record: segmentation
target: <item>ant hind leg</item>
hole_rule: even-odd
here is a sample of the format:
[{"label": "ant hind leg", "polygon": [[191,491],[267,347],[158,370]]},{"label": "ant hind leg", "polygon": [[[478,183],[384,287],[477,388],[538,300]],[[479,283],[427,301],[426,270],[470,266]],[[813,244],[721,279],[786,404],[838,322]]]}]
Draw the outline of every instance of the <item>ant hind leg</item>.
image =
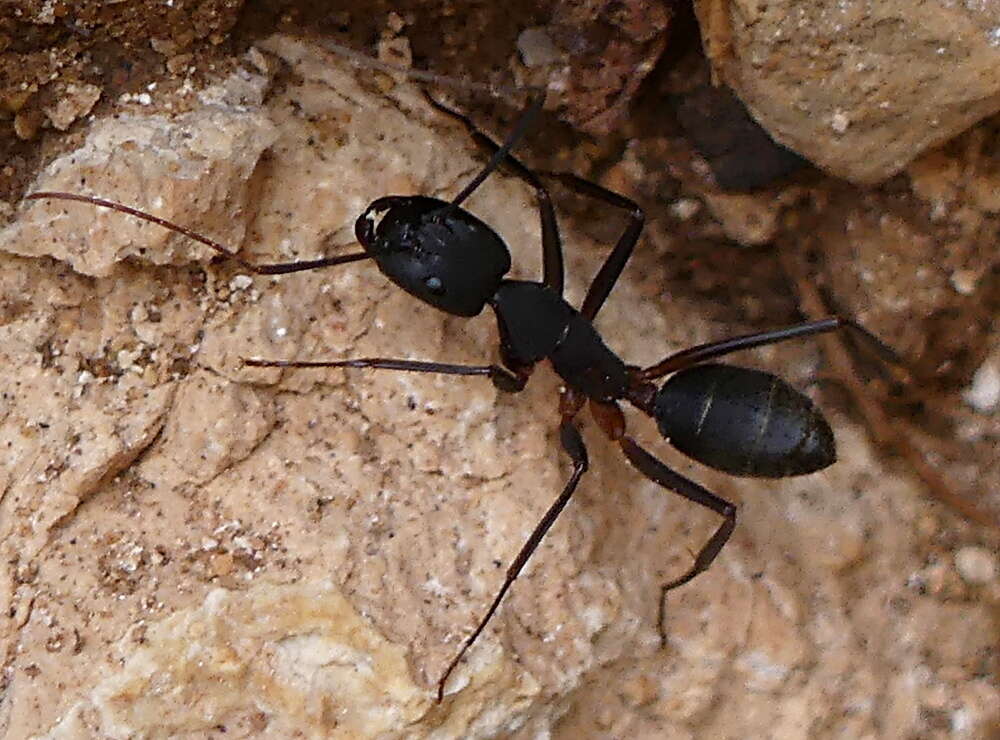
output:
[{"label": "ant hind leg", "polygon": [[692,565],[686,572],[661,587],[658,614],[658,628],[662,643],[666,642],[665,619],[665,599],[667,592],[686,584],[699,574],[707,570],[717,557],[733,532],[736,522],[736,507],[730,502],[716,495],[673,470],[644,449],[626,435],[619,440],[623,452],[631,464],[649,479],[663,487],[693,502],[712,510],[724,518],[723,522],[698,552]]}]

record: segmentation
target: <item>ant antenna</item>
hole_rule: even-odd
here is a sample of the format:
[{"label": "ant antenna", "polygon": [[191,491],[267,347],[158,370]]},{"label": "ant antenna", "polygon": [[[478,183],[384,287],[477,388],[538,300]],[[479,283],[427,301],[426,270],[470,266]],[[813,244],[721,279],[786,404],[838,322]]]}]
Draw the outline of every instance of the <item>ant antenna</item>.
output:
[{"label": "ant antenna", "polygon": [[56,199],[81,202],[106,208],[133,216],[175,232],[209,247],[219,254],[234,261],[255,274],[269,275],[284,274],[354,262],[370,258],[369,254],[363,252],[313,260],[265,265],[256,265],[245,260],[231,252],[218,242],[185,227],[156,216],[120,203],[102,198],[66,192],[50,191],[38,191],[24,196],[24,200]]},{"label": "ant antenna", "polygon": [[[482,171],[446,206],[435,213],[435,218],[440,218],[452,212],[479,187],[482,183],[501,163],[511,150],[523,137],[541,110],[544,102],[545,91],[538,88],[525,88],[473,82],[404,67],[385,62],[331,41],[324,41],[320,44],[330,51],[351,60],[355,64],[444,86],[486,93],[497,98],[526,93],[530,95],[529,102],[510,135],[494,153]],[[283,274],[349,263],[371,258],[366,252],[288,263],[257,265],[248,262],[230,251],[220,243],[183,226],[117,202],[97,197],[57,191],[39,191],[24,196],[25,200],[48,199],[67,200],[87,203],[127,214],[181,234],[210,248],[220,255],[229,258],[255,274],[270,275]],[[432,105],[447,112],[447,108],[428,96]]]},{"label": "ant antenna", "polygon": [[[390,73],[398,73],[410,78],[448,87],[485,93],[496,98],[510,97],[525,93],[529,94],[529,99],[514,128],[500,147],[495,150],[487,164],[463,189],[451,202],[446,212],[450,212],[468,198],[502,162],[508,154],[524,136],[537,117],[543,106],[545,98],[545,89],[530,87],[518,87],[475,82],[446,76],[422,70],[417,70],[382,61],[335,42],[325,40],[320,44],[326,49],[349,59],[356,64]],[[428,96],[432,105],[453,114],[442,105]]]},{"label": "ant antenna", "polygon": [[366,54],[329,40],[323,40],[320,45],[333,53],[351,60],[358,66],[379,70],[388,73],[398,73],[410,78],[447,87],[484,93],[496,98],[513,97],[526,93],[544,96],[544,90],[537,88],[512,86],[475,82],[410,68],[376,59]]}]

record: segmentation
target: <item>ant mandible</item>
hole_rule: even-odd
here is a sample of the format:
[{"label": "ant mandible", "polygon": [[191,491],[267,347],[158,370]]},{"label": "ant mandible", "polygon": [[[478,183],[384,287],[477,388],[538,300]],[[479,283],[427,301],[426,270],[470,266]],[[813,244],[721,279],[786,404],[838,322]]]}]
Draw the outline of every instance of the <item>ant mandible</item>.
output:
[{"label": "ant mandible", "polygon": [[[261,265],[249,264],[214,241],[184,227],[114,201],[66,192],[34,192],[25,198],[80,201],[122,212],[180,233],[235,261],[254,274],[284,274],[372,259],[387,278],[421,301],[455,316],[473,317],[489,305],[497,315],[501,364],[465,365],[376,357],[328,361],[244,359],[246,366],[301,368],[370,368],[425,373],[489,377],[499,390],[515,394],[524,388],[536,364],[547,359],[564,384],[559,397],[560,441],[573,466],[569,480],[519,550],[491,604],[437,682],[437,700],[442,701],[447,679],[485,628],[526,563],[571,498],[588,466],[588,453],[574,418],[587,403],[598,426],[639,472],[662,487],[717,513],[723,520],[683,574],[661,587],[658,627],[664,635],[664,595],[691,580],[714,562],[736,525],[736,506],[665,465],[628,435],[620,401],[625,401],[655,420],[663,437],[685,455],[714,469],[736,476],[776,478],[808,474],[826,468],[837,459],[831,426],[810,400],[775,374],[709,361],[734,352],[846,328],[891,361],[897,361],[892,351],[861,326],[841,316],[710,342],[679,351],[646,368],[628,365],[607,346],[592,324],[621,274],[639,238],[646,216],[635,201],[570,173],[535,173],[510,153],[541,108],[541,97],[527,108],[502,146],[483,134],[466,117],[432,100],[434,107],[461,120],[479,146],[491,152],[490,161],[451,202],[424,196],[386,196],[372,202],[355,222],[355,234],[364,252],[305,261]],[[539,175],[555,179],[574,192],[627,212],[628,224],[591,284],[579,311],[563,298],[563,256],[558,227],[550,196]],[[506,244],[491,227],[460,206],[501,163],[536,192],[540,217],[543,264],[542,282],[506,279],[512,261]],[[669,374],[660,387],[653,382]]]}]

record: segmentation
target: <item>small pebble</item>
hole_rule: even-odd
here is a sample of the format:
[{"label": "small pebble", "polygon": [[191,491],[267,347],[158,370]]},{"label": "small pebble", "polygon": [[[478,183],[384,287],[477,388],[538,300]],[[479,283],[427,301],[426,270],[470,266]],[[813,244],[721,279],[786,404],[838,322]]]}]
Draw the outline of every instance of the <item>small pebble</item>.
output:
[{"label": "small pebble", "polygon": [[544,66],[558,61],[561,55],[559,50],[542,27],[526,28],[518,37],[517,46],[524,64],[528,67],[537,67]]},{"label": "small pebble", "polygon": [[981,546],[967,546],[962,548],[955,553],[955,565],[962,579],[968,583],[980,585],[988,583],[994,580],[997,574],[997,565],[995,555],[986,548]]},{"label": "small pebble", "polygon": [[236,275],[230,280],[229,285],[230,289],[235,292],[246,289],[253,283],[253,279],[249,275],[241,274]]},{"label": "small pebble", "polygon": [[231,574],[234,568],[234,559],[232,555],[228,553],[219,553],[213,555],[210,559],[210,566],[213,574],[219,577],[223,577]]},{"label": "small pebble", "polygon": [[119,367],[123,370],[128,370],[132,368],[140,353],[137,351],[132,351],[125,349],[121,349],[116,356],[116,361]]},{"label": "small pebble", "polygon": [[975,270],[955,270],[950,277],[950,281],[953,287],[959,294],[968,296],[973,294],[976,290],[978,281],[978,276]]}]

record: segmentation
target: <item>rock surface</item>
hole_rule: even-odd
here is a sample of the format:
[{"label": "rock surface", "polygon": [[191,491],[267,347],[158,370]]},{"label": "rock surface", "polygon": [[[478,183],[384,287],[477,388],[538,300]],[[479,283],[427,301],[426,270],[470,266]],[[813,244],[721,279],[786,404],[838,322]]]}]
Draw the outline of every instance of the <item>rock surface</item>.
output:
[{"label": "rock surface", "polygon": [[775,139],[833,174],[861,184],[878,183],[898,172],[923,151],[953,137],[977,121],[1000,110],[1000,5],[978,2],[957,3],[944,0],[870,2],[866,0],[784,0],[762,3],[751,0],[697,0],[696,5],[706,49],[718,78],[733,88],[758,120]]},{"label": "rock surface", "polygon": [[[642,82],[654,67],[667,42],[667,33],[673,13],[671,5],[647,0],[561,0],[553,5],[551,21],[544,32],[552,37],[562,54],[551,62],[547,76],[525,76],[528,80],[557,91],[561,118],[590,135],[604,135],[621,127],[626,120],[629,107]],[[524,38],[520,40],[524,59]],[[544,62],[533,66],[546,66]]]},{"label": "rock surface", "polygon": [[[538,736],[718,737],[937,736],[986,737],[1000,718],[1000,695],[992,675],[998,578],[971,587],[958,573],[936,510],[881,467],[859,429],[833,412],[842,461],[818,475],[786,482],[734,481],[664,452],[670,464],[743,505],[737,533],[714,567],[669,600],[667,649],[660,649],[655,629],[657,585],[684,569],[717,520],[643,480],[587,423],[592,470],[465,664],[456,672],[443,707],[432,704],[432,685],[501,582],[504,569],[569,472],[555,436],[557,381],[542,367],[521,395],[505,396],[479,380],[357,371],[291,372],[241,368],[240,356],[313,359],[384,355],[472,363],[495,357],[496,329],[489,317],[458,321],[417,304],[367,264],[251,281],[233,265],[197,266],[205,251],[84,204],[32,202],[3,234],[0,276],[0,605],[4,667],[0,725],[10,737],[232,736],[435,737]],[[254,262],[285,261],[352,247],[354,219],[372,199],[390,193],[453,194],[480,165],[462,129],[430,109],[417,91],[357,72],[304,43],[278,37],[250,56],[250,63],[186,114],[148,113],[198,133],[201,117],[228,107],[253,123],[236,167],[212,166],[203,151],[157,145],[105,169],[80,155],[88,190],[208,231]],[[662,277],[652,236],[614,291],[598,322],[610,345],[631,362],[648,365],[675,349],[721,335],[683,300],[649,301]],[[507,177],[494,177],[467,204],[508,239],[519,278],[539,270],[538,223],[530,190]],[[578,302],[608,248],[564,228],[569,298]],[[756,353],[751,365],[778,358],[786,377],[803,387],[816,373],[816,353],[806,345]],[[72,186],[71,153],[41,173],[33,189]],[[658,453],[665,450],[652,425],[635,418],[632,431]]]}]

